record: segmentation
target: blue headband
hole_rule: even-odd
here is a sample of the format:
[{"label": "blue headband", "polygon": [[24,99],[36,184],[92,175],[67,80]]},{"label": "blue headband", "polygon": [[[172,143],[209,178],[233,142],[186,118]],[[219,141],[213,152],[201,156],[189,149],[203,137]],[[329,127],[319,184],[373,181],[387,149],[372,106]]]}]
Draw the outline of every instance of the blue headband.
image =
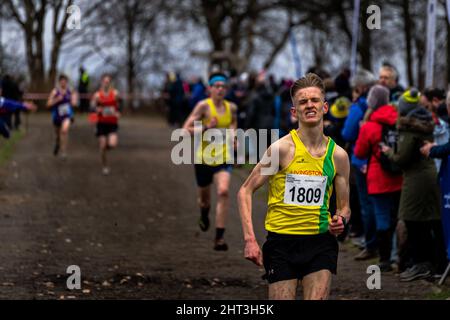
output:
[{"label": "blue headband", "polygon": [[215,76],[209,80],[209,85],[212,86],[217,82],[222,82],[227,83],[227,81],[226,77],[219,75],[217,75]]}]

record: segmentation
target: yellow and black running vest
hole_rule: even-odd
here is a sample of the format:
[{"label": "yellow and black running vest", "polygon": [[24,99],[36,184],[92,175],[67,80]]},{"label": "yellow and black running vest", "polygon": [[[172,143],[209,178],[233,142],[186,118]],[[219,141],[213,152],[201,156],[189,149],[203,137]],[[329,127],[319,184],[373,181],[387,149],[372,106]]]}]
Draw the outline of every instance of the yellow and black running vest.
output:
[{"label": "yellow and black running vest", "polygon": [[290,134],[295,144],[295,156],[288,166],[271,177],[269,183],[268,211],[265,222],[265,226],[268,231],[281,234],[312,235],[324,233],[328,231],[329,220],[331,219],[329,211],[329,203],[333,188],[333,182],[335,175],[335,168],[333,156],[335,148],[335,142],[329,137],[325,154],[319,158],[313,157],[299,138],[296,130],[292,130]]},{"label": "yellow and black running vest", "polygon": [[232,122],[232,114],[230,105],[228,101],[224,99],[223,103],[225,107],[225,112],[222,114],[218,114],[217,109],[210,97],[206,101],[209,107],[210,117],[202,120],[202,125],[205,126],[209,124],[212,118],[217,118],[217,124],[215,129],[222,129],[223,137],[223,143],[217,146],[217,148],[213,147],[212,142],[206,141],[204,139],[204,133],[202,136],[202,141],[199,147],[196,152],[196,163],[206,164],[210,166],[217,166],[225,163],[230,157],[230,151],[226,144],[226,140],[225,129],[229,129]]}]

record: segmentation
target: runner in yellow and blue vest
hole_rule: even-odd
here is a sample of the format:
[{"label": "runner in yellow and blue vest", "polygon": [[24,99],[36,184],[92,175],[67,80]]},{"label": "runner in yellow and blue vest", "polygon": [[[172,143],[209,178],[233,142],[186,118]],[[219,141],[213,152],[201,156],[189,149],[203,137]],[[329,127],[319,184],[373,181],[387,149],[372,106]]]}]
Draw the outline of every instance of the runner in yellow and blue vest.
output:
[{"label": "runner in yellow and blue vest", "polygon": [[[350,217],[349,198],[349,162],[347,153],[330,138],[323,134],[323,117],[328,111],[328,105],[325,101],[325,91],[322,79],[316,75],[310,73],[295,82],[291,89],[291,97],[293,102],[292,115],[298,120],[299,128],[274,143],[269,147],[260,163],[258,163],[238,193],[238,200],[245,240],[245,257],[258,265],[264,265],[266,272],[265,277],[269,283],[269,299],[295,299],[299,280],[301,282],[305,299],[328,299],[331,282],[331,273],[336,274],[338,250],[337,236],[343,232]],[[253,230],[252,215],[252,194],[267,181],[269,181],[268,209],[264,226],[269,234],[261,252]],[[334,185],[338,207],[336,213],[329,212],[329,204]]]},{"label": "runner in yellow and blue vest", "polygon": [[237,116],[236,118],[237,107],[234,103],[227,101],[224,98],[227,91],[227,76],[221,73],[214,73],[209,78],[208,88],[210,97],[201,101],[196,105],[183,126],[191,135],[196,133],[195,121],[201,121],[202,135],[201,143],[195,151],[195,174],[198,187],[198,201],[201,213],[199,220],[199,225],[202,231],[206,231],[209,229],[210,193],[211,183],[215,182],[217,186],[217,193],[216,216],[215,222],[216,230],[216,234],[214,242],[214,249],[220,251],[225,251],[229,248],[224,240],[224,236],[226,221],[229,209],[229,188],[232,165],[229,160],[234,148],[230,148],[230,143],[226,143],[226,135],[224,134],[222,144],[215,144],[207,141],[205,131],[209,129],[220,129],[223,133],[227,129],[236,129],[237,125]]}]

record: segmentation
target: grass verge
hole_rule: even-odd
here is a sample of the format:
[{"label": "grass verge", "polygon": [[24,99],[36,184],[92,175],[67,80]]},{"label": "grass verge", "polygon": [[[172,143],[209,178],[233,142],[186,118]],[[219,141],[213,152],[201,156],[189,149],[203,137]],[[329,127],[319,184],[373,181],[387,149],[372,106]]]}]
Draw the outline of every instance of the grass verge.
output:
[{"label": "grass verge", "polygon": [[2,139],[2,141],[0,141],[0,166],[2,166],[8,162],[8,160],[12,157],[14,150],[15,146],[20,139],[24,136],[24,132],[20,131],[13,131],[9,139]]}]

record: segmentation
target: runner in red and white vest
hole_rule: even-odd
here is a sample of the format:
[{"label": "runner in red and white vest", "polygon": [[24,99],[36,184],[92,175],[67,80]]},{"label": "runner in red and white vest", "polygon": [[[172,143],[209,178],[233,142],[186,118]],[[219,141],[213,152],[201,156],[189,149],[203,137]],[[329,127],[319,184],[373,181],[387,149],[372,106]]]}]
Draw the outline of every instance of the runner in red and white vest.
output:
[{"label": "runner in red and white vest", "polygon": [[117,133],[118,129],[118,121],[120,117],[121,108],[120,105],[120,97],[118,91],[112,86],[112,79],[110,75],[106,74],[101,77],[101,87],[93,96],[91,102],[91,106],[97,115],[97,120],[96,135],[98,138],[101,156],[102,168],[102,173],[107,176],[110,172],[107,161],[107,151],[116,147],[118,143],[118,137]]}]

